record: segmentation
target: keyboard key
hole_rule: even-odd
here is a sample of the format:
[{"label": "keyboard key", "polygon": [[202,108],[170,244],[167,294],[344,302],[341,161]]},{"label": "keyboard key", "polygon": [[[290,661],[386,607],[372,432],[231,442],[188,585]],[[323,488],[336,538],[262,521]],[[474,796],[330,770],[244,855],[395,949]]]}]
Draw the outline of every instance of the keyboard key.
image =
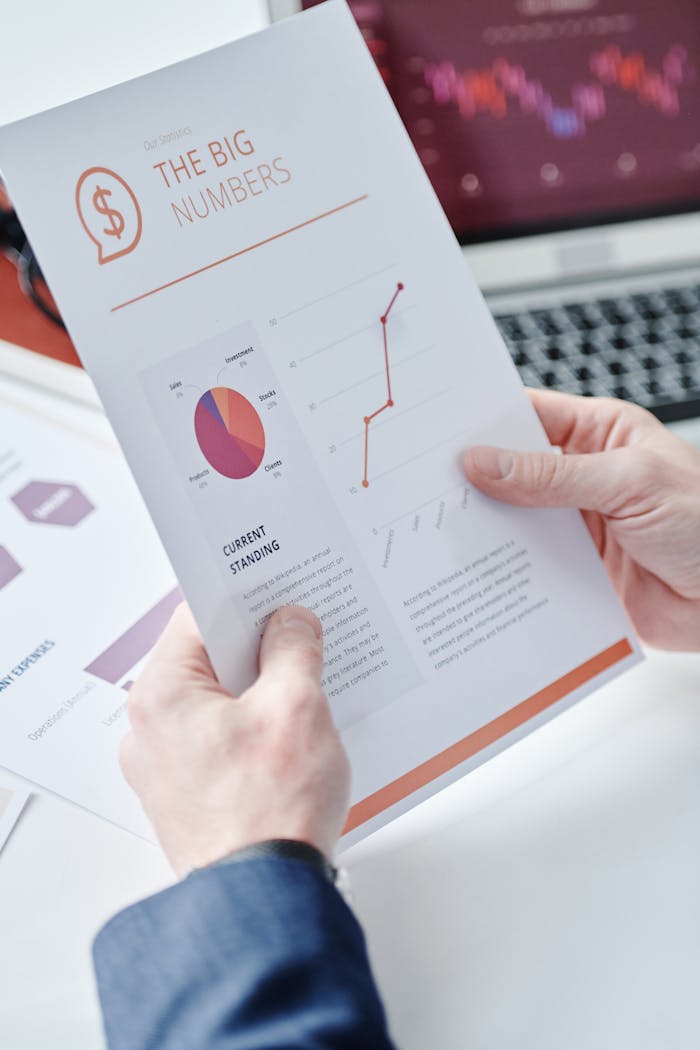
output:
[{"label": "keyboard key", "polygon": [[644,320],[655,320],[663,316],[665,312],[663,304],[661,300],[650,295],[641,294],[632,296],[632,300],[637,310],[637,312]]},{"label": "keyboard key", "polygon": [[533,387],[541,387],[542,383],[536,370],[530,366],[525,366],[519,369],[521,379],[526,386]]},{"label": "keyboard key", "polygon": [[546,345],[543,341],[535,340],[529,340],[521,345],[530,358],[530,362],[535,368],[544,369],[550,365],[550,360],[545,353]]},{"label": "keyboard key", "polygon": [[590,390],[593,396],[606,397],[611,397],[611,390],[609,380],[603,381],[599,380],[595,380],[587,385],[587,389]]},{"label": "keyboard key", "polygon": [[585,339],[580,343],[579,352],[585,356],[592,356],[599,353],[601,348],[599,344],[589,339]]},{"label": "keyboard key", "polygon": [[607,299],[597,300],[597,305],[602,315],[608,323],[615,326],[625,324],[634,317],[634,311],[629,303],[623,300]]},{"label": "keyboard key", "polygon": [[564,308],[572,324],[581,331],[591,331],[597,327],[597,323],[585,312],[583,307],[579,304],[567,304]]},{"label": "keyboard key", "polygon": [[554,317],[551,311],[547,310],[533,310],[531,315],[539,329],[546,335],[559,335],[561,330]]},{"label": "keyboard key", "polygon": [[517,315],[502,315],[494,317],[505,338],[516,341],[526,338],[526,334],[522,326],[520,319]]},{"label": "keyboard key", "polygon": [[648,328],[642,331],[642,336],[645,342],[651,345],[656,345],[664,341],[663,336],[659,330],[655,328]]},{"label": "keyboard key", "polygon": [[670,311],[674,314],[682,316],[695,312],[696,305],[690,296],[682,291],[673,289],[667,290],[663,293],[664,299]]}]

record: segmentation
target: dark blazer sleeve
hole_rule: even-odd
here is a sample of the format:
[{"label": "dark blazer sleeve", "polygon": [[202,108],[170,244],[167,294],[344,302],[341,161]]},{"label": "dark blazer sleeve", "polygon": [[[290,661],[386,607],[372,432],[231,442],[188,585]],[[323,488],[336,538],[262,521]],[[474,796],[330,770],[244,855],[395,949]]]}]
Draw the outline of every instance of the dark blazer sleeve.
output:
[{"label": "dark blazer sleeve", "polygon": [[389,1050],[393,1047],[371,972],[361,927],[337,891],[315,868],[297,859],[260,858],[199,870],[169,889],[121,912],[99,933],[94,946],[94,960],[109,1050],[361,1050]]}]

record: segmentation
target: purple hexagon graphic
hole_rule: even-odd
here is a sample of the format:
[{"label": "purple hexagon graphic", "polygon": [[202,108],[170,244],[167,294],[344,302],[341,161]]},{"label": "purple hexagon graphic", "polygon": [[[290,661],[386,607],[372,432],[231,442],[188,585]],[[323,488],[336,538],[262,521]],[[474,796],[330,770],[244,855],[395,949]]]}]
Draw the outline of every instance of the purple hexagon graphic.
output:
[{"label": "purple hexagon graphic", "polygon": [[22,572],[22,568],[15,560],[6,548],[0,546],[0,590],[8,584],[17,576]]},{"label": "purple hexagon graphic", "polygon": [[24,517],[33,523],[71,527],[78,524],[94,510],[94,506],[75,484],[41,481],[32,481],[13,496],[12,500]]}]

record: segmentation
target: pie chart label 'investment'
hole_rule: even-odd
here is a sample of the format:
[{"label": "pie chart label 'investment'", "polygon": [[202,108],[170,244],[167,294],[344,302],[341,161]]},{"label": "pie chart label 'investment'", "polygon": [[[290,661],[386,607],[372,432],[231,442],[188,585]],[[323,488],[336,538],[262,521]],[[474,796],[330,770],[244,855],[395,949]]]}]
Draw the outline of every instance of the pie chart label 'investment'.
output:
[{"label": "pie chart label 'investment'", "polygon": [[251,476],[259,467],[265,453],[265,435],[261,419],[253,406],[243,395],[228,387],[214,387],[202,395],[197,404],[194,418],[195,434],[202,453],[211,467],[219,474],[232,479],[241,479]]}]

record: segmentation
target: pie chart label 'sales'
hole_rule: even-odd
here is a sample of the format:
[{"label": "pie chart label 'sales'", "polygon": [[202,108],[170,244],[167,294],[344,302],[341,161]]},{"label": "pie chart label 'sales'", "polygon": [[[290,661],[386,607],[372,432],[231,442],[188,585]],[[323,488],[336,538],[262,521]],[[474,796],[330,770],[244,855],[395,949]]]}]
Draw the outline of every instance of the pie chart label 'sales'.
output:
[{"label": "pie chart label 'sales'", "polygon": [[227,387],[214,387],[204,393],[197,403],[194,419],[195,434],[201,451],[210,466],[219,474],[232,479],[241,479],[251,476],[261,464],[265,451],[265,432],[260,418],[255,408],[243,395]]}]

